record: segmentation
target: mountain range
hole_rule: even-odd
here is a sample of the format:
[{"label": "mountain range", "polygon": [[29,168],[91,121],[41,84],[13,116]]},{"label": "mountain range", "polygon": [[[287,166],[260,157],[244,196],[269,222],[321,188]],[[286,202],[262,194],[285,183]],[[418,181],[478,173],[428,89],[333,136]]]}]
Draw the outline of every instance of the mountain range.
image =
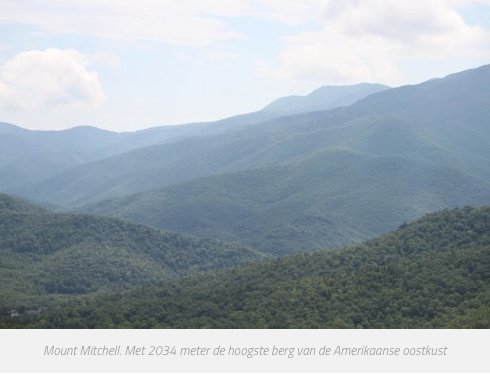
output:
[{"label": "mountain range", "polygon": [[[211,124],[197,124],[166,129],[156,128],[128,135],[107,132],[89,147],[95,149],[106,141],[108,149],[148,134],[159,143],[110,156],[93,162],[83,163],[37,183],[24,185],[7,191],[37,202],[67,206],[80,212],[124,218],[159,228],[205,237],[216,237],[244,243],[266,253],[277,255],[337,247],[379,235],[429,212],[446,208],[490,203],[490,130],[487,120],[490,116],[490,65],[417,84],[390,89],[384,86],[364,84],[346,87],[324,87],[305,97],[287,97],[275,101],[261,111],[217,122],[213,133]],[[268,112],[275,115],[264,122],[253,122]],[[343,103],[341,107],[318,111],[321,102],[326,109]],[[285,116],[300,109],[315,111]],[[173,132],[173,136],[163,140],[165,131]]]},{"label": "mountain range", "polygon": [[[336,247],[360,241],[386,232],[425,213],[445,208],[490,203],[490,130],[487,120],[490,116],[490,65],[415,85],[389,89],[372,86],[380,90],[350,105],[323,111],[316,111],[275,118],[256,124],[252,123],[214,134],[189,136],[182,139],[140,148],[94,162],[83,164],[36,184],[19,188],[11,192],[40,202],[70,206],[80,211],[129,219],[156,227],[194,235],[240,241],[261,251],[276,255]],[[281,99],[268,107],[281,107],[280,102],[294,100],[299,108],[308,97]],[[309,95],[316,100],[328,87]],[[365,91],[365,84],[354,87]]]},{"label": "mountain range", "polygon": [[0,122],[0,313],[20,316],[0,320],[0,327],[73,328],[154,328],[212,328],[429,328],[452,327],[486,328],[490,327],[488,249],[490,190],[490,69],[489,65],[414,85],[391,88],[381,85],[325,86],[308,95],[280,98],[259,111],[213,122],[151,128],[122,134],[86,126],[60,131],[32,131]]},{"label": "mountain range", "polygon": [[[108,157],[155,144],[169,143],[191,137],[222,133],[228,130],[255,124],[291,113],[289,108],[279,108],[272,102],[273,111],[267,106],[263,110],[214,122],[190,124],[177,126],[162,126],[133,132],[121,133],[106,131],[89,126],[83,126],[61,131],[30,131],[11,124],[0,122],[0,190],[14,190],[19,187],[42,181],[66,171],[75,166],[104,159]],[[350,86],[330,86],[322,87],[306,97],[288,98],[293,106],[300,107],[307,111],[329,109],[339,105],[347,105],[372,93],[387,89],[387,86],[371,84],[361,84]]]}]

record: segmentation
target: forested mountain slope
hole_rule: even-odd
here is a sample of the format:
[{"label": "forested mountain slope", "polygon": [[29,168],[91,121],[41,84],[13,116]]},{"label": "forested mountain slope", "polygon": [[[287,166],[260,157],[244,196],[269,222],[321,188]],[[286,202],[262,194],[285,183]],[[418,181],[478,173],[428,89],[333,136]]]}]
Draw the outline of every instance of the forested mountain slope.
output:
[{"label": "forested mountain slope", "polygon": [[16,193],[41,201],[70,205],[81,205],[105,199],[153,189],[211,175],[298,163],[322,153],[340,148],[369,155],[397,157],[438,166],[453,168],[490,182],[490,128],[487,123],[490,116],[490,65],[456,74],[438,80],[433,80],[417,85],[386,90],[371,95],[348,107],[278,118],[263,123],[216,135],[192,137],[176,142],[144,148],[93,163],[80,166],[27,188],[19,189]]},{"label": "forested mountain slope", "polygon": [[204,240],[162,231],[120,220],[79,214],[55,214],[2,194],[0,198],[0,285],[0,310],[3,314],[5,309],[37,303],[42,304],[49,296],[93,293],[102,290],[114,290],[141,285],[150,285],[193,273],[233,267],[265,257],[246,247],[214,240]]},{"label": "forested mountain slope", "polygon": [[38,317],[18,321],[33,327],[54,328],[123,327],[154,328],[352,328],[490,328],[490,207],[476,208],[467,207],[428,215],[408,225],[404,224],[398,230],[360,245],[326,252],[322,251],[261,261],[234,270],[193,277],[158,287],[150,287],[62,304]]},{"label": "forested mountain slope", "polygon": [[0,193],[0,211],[3,212],[24,213],[31,214],[42,213],[46,213],[47,211],[33,204],[27,202],[23,199],[7,195],[7,194]]},{"label": "forested mountain slope", "polygon": [[108,215],[136,221],[160,228],[201,236],[211,236],[245,243],[261,251],[275,255],[302,252],[323,248],[332,248],[362,241],[392,230],[405,221],[410,221],[431,211],[471,204],[481,205],[490,203],[490,184],[454,168],[438,166],[398,157],[376,156],[344,150],[338,150],[317,155],[301,162],[284,166],[212,176],[131,196],[96,203],[84,208],[86,212]]}]

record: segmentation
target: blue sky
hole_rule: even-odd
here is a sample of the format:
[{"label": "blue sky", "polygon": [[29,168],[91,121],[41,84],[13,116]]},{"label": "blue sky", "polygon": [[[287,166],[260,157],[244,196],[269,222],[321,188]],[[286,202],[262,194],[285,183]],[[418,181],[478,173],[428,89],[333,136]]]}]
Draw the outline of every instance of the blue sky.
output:
[{"label": "blue sky", "polygon": [[323,85],[337,85],[372,82],[396,86],[415,83],[490,63],[490,0],[341,0],[82,0],[0,0],[0,120],[31,129],[62,129],[80,125],[90,125],[117,131],[128,131],[155,126],[215,120],[260,109],[278,97],[295,94],[304,95]]}]

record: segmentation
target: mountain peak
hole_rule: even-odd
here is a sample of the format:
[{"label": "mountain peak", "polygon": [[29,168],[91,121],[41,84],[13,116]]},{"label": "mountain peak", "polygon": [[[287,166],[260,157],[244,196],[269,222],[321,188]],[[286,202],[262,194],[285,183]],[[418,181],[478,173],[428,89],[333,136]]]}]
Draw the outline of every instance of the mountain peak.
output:
[{"label": "mountain peak", "polygon": [[263,112],[272,112],[283,113],[286,115],[296,114],[305,112],[322,111],[342,106],[347,106],[374,93],[376,93],[390,88],[381,84],[359,83],[361,84],[342,86],[323,86],[305,96],[289,96],[277,99],[260,111]]},{"label": "mountain peak", "polygon": [[28,132],[29,132],[29,130],[21,128],[21,127],[14,125],[10,123],[2,122],[0,122],[0,133],[4,134],[13,135],[22,134]]},{"label": "mountain peak", "polygon": [[88,125],[79,125],[81,126],[77,126],[67,129],[61,131],[67,132],[78,133],[117,133],[112,131],[106,130],[92,126]]}]

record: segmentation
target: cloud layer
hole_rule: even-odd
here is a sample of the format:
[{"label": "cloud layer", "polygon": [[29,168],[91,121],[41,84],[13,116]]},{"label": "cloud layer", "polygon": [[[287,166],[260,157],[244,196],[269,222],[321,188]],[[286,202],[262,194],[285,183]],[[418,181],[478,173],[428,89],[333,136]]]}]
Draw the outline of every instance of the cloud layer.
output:
[{"label": "cloud layer", "polygon": [[449,58],[490,58],[490,33],[479,26],[468,26],[448,1],[440,0],[423,1],[373,0],[358,0],[338,1],[330,0],[324,2],[319,21],[321,25],[317,31],[301,33],[285,39],[285,46],[280,56],[281,64],[278,74],[284,78],[292,78],[304,80],[321,80],[340,83],[366,81],[396,82],[402,79],[398,65],[412,61],[442,61]]},{"label": "cloud layer", "polygon": [[4,110],[33,111],[43,110],[63,106],[69,106],[81,109],[89,109],[99,107],[106,100],[96,73],[87,69],[88,63],[87,57],[74,50],[61,50],[52,48],[43,51],[33,50],[20,53],[0,66],[0,108]]},{"label": "cloud layer", "polygon": [[45,32],[55,34],[76,34],[126,42],[154,42],[181,46],[200,47],[238,36],[226,29],[224,22],[215,17],[216,15],[234,13],[239,9],[234,6],[225,6],[220,11],[218,6],[221,1],[211,1],[207,10],[208,1],[180,0],[168,0],[164,1],[148,0],[129,1],[107,0],[74,0],[69,2],[60,0],[48,0],[41,2],[29,0],[3,0],[0,23],[32,25]]},{"label": "cloud layer", "polygon": [[234,29],[234,17],[250,17],[284,24],[291,27],[291,34],[278,43],[282,43],[282,51],[278,57],[279,65],[262,65],[262,72],[284,78],[346,82],[347,76],[351,82],[362,80],[396,81],[400,75],[398,63],[415,59],[443,60],[447,58],[476,56],[489,58],[490,33],[482,28],[468,25],[457,12],[457,8],[477,4],[489,5],[489,0],[442,0],[420,1],[390,0],[198,0],[149,0],[129,1],[107,0],[46,0],[42,2],[30,0],[3,0],[0,23],[31,25],[45,33],[89,35],[93,37],[128,42],[151,42],[169,45],[200,48],[218,45],[247,36]]}]

